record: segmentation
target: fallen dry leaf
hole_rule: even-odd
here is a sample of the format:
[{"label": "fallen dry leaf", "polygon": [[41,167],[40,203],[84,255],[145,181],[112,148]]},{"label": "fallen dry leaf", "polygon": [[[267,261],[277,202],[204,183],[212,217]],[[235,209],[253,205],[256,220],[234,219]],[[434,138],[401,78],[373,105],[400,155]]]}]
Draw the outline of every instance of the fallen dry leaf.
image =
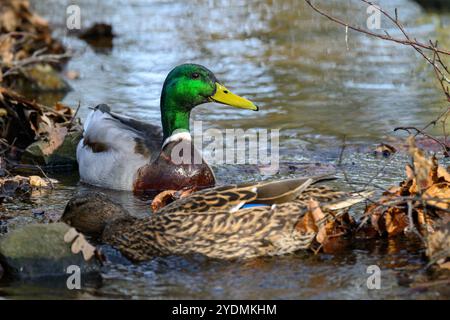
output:
[{"label": "fallen dry leaf", "polygon": [[[379,235],[385,234],[392,236],[401,234],[407,230],[417,230],[421,233],[427,247],[427,254],[431,260],[446,267],[449,263],[447,260],[450,255],[450,242],[449,238],[450,222],[447,222],[447,229],[441,227],[446,221],[450,221],[449,215],[450,203],[450,174],[448,168],[439,165],[436,156],[429,156],[422,150],[417,147],[413,138],[408,138],[409,152],[412,157],[412,164],[408,164],[405,169],[406,179],[397,186],[389,188],[378,201],[367,208],[365,213],[370,223],[365,229],[376,230]],[[409,226],[412,220],[415,226]]]},{"label": "fallen dry leaf", "polygon": [[426,253],[432,263],[435,263],[441,267],[449,270],[450,264],[450,216],[447,217],[441,220],[438,225],[435,232],[431,233],[425,238],[426,244]]},{"label": "fallen dry leaf", "polygon": [[446,262],[439,264],[439,266],[441,269],[445,269],[450,270],[450,261]]},{"label": "fallen dry leaf", "polygon": [[[0,138],[4,139],[8,144],[12,144],[19,149],[14,155],[14,160],[19,160],[25,150],[32,144],[39,141],[39,152],[43,157],[47,157],[53,154],[64,142],[68,134],[78,131],[81,131],[81,127],[76,121],[72,121],[74,114],[73,110],[65,105],[58,103],[52,108],[41,105],[33,101],[26,100],[25,98],[10,90],[0,87],[0,109],[6,110],[6,115],[0,118],[2,122],[0,129]],[[9,153],[5,157],[11,157]]]},{"label": "fallen dry leaf", "polygon": [[432,205],[445,210],[450,208],[450,183],[446,182],[441,182],[443,183],[438,183],[433,185],[424,192],[422,196],[427,202],[427,204]]},{"label": "fallen dry leaf", "polygon": [[7,32],[11,32],[17,29],[19,25],[20,22],[17,18],[16,20],[15,14],[13,11],[9,10],[5,11],[4,11],[0,17],[1,22],[2,20],[2,25],[3,29]]},{"label": "fallen dry leaf", "polygon": [[438,166],[437,173],[438,178],[443,178],[445,181],[450,183],[450,168],[445,168],[441,166]]},{"label": "fallen dry leaf", "polygon": [[[32,57],[37,50],[46,49],[45,54],[61,54],[65,51],[60,41],[53,38],[47,21],[30,10],[30,6],[28,0],[2,0],[0,8],[0,59],[2,62],[1,68],[4,73],[14,64],[18,64],[21,60]],[[5,77],[6,85],[13,85],[16,79],[9,79],[17,77]]]},{"label": "fallen dry leaf", "polygon": [[322,244],[326,241],[327,235],[325,216],[320,207],[318,202],[316,200],[310,199],[308,202],[308,210],[311,214],[315,225],[317,226],[318,230],[317,232],[316,239],[320,244]]},{"label": "fallen dry leaf", "polygon": [[64,236],[64,242],[69,243],[71,243],[78,235],[78,233],[75,228],[70,228],[66,234]]},{"label": "fallen dry leaf", "polygon": [[[57,102],[54,107],[54,110],[60,114],[66,117],[71,117],[75,114],[74,113],[73,109],[72,109],[66,105],[60,102]],[[52,116],[52,113],[50,113],[49,116]]]},{"label": "fallen dry leaf", "polygon": [[410,164],[408,164],[405,166],[406,178],[407,176],[407,181],[413,181],[415,178],[414,170]]},{"label": "fallen dry leaf", "polygon": [[304,216],[300,218],[295,227],[295,231],[296,230],[302,234],[308,234],[317,233],[318,229],[318,228],[315,223],[314,219],[309,209]]},{"label": "fallen dry leaf", "polygon": [[0,177],[0,204],[6,199],[17,196],[25,196],[23,195],[29,196],[31,193],[31,187],[29,183],[29,178],[17,175],[13,177]]},{"label": "fallen dry leaf", "polygon": [[408,138],[409,148],[409,152],[413,159],[413,168],[414,182],[411,188],[410,193],[416,193],[420,192],[429,187],[437,180],[437,170],[438,166],[436,157],[434,156],[430,158],[426,156],[424,152],[418,148],[415,144],[414,138],[412,136]]},{"label": "fallen dry leaf", "polygon": [[43,154],[46,155],[50,155],[62,145],[66,136],[68,132],[67,128],[56,125],[49,127],[47,134],[47,136],[45,140],[46,144],[42,149]]},{"label": "fallen dry leaf", "polygon": [[49,185],[49,183],[45,180],[42,178],[38,176],[30,176],[29,179],[30,186],[39,188],[44,187],[48,187]]},{"label": "fallen dry leaf", "polygon": [[0,59],[4,65],[11,65],[14,59],[14,53],[13,55],[14,45],[14,41],[11,37],[3,36],[4,37],[0,37]]},{"label": "fallen dry leaf", "polygon": [[97,249],[93,246],[87,241],[82,233],[77,232],[75,228],[70,228],[64,237],[64,241],[67,243],[72,243],[71,250],[74,254],[79,254],[77,253],[82,252],[83,257],[86,261],[90,260],[94,255],[95,257],[96,250]]},{"label": "fallen dry leaf", "polygon": [[394,207],[390,207],[385,213],[385,225],[386,231],[389,235],[393,236],[401,233],[407,228],[409,223],[407,215],[401,209]]},{"label": "fallen dry leaf", "polygon": [[409,151],[414,162],[405,166],[406,178],[399,186],[392,187],[375,203],[369,206],[365,212],[370,218],[369,220],[372,228],[376,230],[380,235],[386,233],[391,236],[400,234],[409,227],[409,220],[408,213],[409,207],[408,202],[406,198],[410,198],[409,202],[412,207],[413,220],[416,224],[414,227],[423,232],[433,231],[433,217],[444,214],[441,212],[437,212],[433,208],[445,210],[450,208],[450,184],[447,180],[450,176],[447,169],[439,165],[435,156],[428,157],[425,153],[416,146],[414,139],[408,139]]},{"label": "fallen dry leaf", "polygon": [[[318,252],[321,248],[324,252],[331,253],[336,252],[344,248],[347,243],[347,241],[341,237],[350,233],[351,233],[355,226],[355,222],[348,214],[348,212],[335,216],[331,215],[329,210],[326,205],[321,209],[319,202],[314,199],[310,199],[307,203],[307,211],[299,220],[295,226],[295,230],[304,235],[313,235],[315,240],[312,244],[311,248],[314,252]],[[338,208],[342,207],[343,205],[336,204]],[[313,248],[318,246],[318,249]]]},{"label": "fallen dry leaf", "polygon": [[39,176],[34,175],[28,177],[30,186],[36,188],[45,188],[52,187],[53,184],[58,183],[58,181],[54,179],[49,178],[45,178],[45,179]]},{"label": "fallen dry leaf", "polygon": [[83,256],[83,257],[86,261],[90,260],[94,255],[95,257],[95,247],[90,244],[81,233],[75,240],[72,244],[71,248],[73,253],[78,254],[76,253],[82,252]]}]

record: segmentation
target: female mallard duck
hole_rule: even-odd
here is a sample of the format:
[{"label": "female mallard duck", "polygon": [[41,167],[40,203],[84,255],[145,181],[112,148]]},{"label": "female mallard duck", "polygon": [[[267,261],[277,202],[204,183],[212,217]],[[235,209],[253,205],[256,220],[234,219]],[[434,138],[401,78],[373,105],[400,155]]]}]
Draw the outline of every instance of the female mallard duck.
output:
[{"label": "female mallard duck", "polygon": [[[110,112],[109,106],[103,104],[96,107],[89,115],[85,123],[83,138],[79,143],[77,149],[77,157],[81,181],[89,184],[112,189],[142,191],[210,187],[215,184],[215,179],[212,171],[204,161],[186,161],[190,163],[175,164],[171,157],[171,151],[181,141],[186,141],[190,143],[189,124],[191,110],[198,105],[209,102],[216,102],[239,108],[257,111],[258,107],[248,100],[232,93],[219,82],[211,71],[202,66],[194,64],[184,64],[176,67],[168,75],[163,85],[160,104],[162,127],[162,133],[159,127]],[[197,159],[194,151],[190,159]]]},{"label": "female mallard duck", "polygon": [[[340,217],[353,205],[364,200],[368,193],[351,194],[335,191],[323,185],[312,185],[324,179],[323,177],[303,179],[304,178],[217,187],[198,191],[169,204],[147,218],[141,219],[130,216],[122,207],[113,203],[103,196],[98,195],[74,198],[67,205],[62,220],[82,232],[99,236],[102,241],[117,248],[129,259],[135,261],[145,261],[157,256],[195,253],[221,259],[246,259],[261,256],[279,255],[309,248],[318,234],[321,226]],[[310,199],[317,201],[323,213],[315,222],[319,229],[301,227],[302,219],[309,210]]]}]

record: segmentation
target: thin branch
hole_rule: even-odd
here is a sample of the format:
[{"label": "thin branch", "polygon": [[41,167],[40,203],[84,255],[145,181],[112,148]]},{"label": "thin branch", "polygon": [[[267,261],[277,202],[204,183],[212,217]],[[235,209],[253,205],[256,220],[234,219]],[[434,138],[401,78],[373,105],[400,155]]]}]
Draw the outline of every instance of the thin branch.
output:
[{"label": "thin branch", "polygon": [[79,100],[77,108],[68,125],[68,129],[71,129],[72,126],[74,121],[75,120],[81,106],[81,102]]},{"label": "thin branch", "polygon": [[[354,26],[323,11],[311,3],[311,0],[305,0],[306,3],[316,12],[334,22],[346,27],[346,30],[349,29],[375,37],[380,39],[398,43],[401,44],[410,46],[416,50],[426,61],[432,65],[436,73],[437,78],[441,84],[444,93],[448,101],[450,102],[450,94],[443,84],[445,82],[450,84],[450,79],[445,74],[449,74],[449,71],[447,67],[443,67],[444,71],[436,64],[435,60],[439,61],[439,64],[444,65],[439,55],[439,54],[450,55],[450,51],[438,48],[437,47],[437,43],[433,44],[431,41],[427,44],[417,41],[417,39],[411,39],[398,19],[397,8],[395,11],[395,18],[393,17],[387,12],[377,5],[376,6],[380,12],[397,26],[397,28],[401,31],[405,38],[405,39],[394,38],[385,31],[385,34],[381,34]],[[422,49],[430,51],[436,56],[436,59],[427,57]],[[366,4],[375,6],[375,4],[366,0],[360,0]]]},{"label": "thin branch", "polygon": [[[390,36],[380,34],[367,30],[362,29],[358,27],[350,25],[350,24],[335,17],[323,11],[311,3],[311,0],[304,0],[312,9],[321,15],[328,18],[328,19],[355,31],[364,33],[381,39],[390,41],[398,43],[405,45],[416,46],[428,50],[432,51],[436,51],[439,53],[446,55],[450,55],[450,51],[441,49],[436,49],[429,45],[419,42],[415,40],[405,39],[407,40],[395,38]],[[393,21],[397,21],[381,9],[380,11]],[[371,2],[364,0],[360,0],[370,5],[376,5]]]},{"label": "thin branch", "polygon": [[399,130],[403,130],[409,133],[411,133],[410,130],[412,130],[416,131],[416,134],[413,136],[418,136],[416,135],[420,134],[434,141],[440,145],[442,147],[443,151],[445,157],[450,157],[450,146],[446,145],[447,144],[443,142],[432,136],[428,134],[422,130],[412,126],[409,126],[405,127],[398,127],[394,128],[394,132]]},{"label": "thin branch", "polygon": [[[40,54],[43,50],[38,50],[30,57],[20,60],[12,62],[11,66],[2,76],[5,77],[15,74],[19,73],[25,66],[41,63],[59,63],[63,59],[71,57],[71,53],[57,54]],[[3,62],[2,65],[7,66]]]}]

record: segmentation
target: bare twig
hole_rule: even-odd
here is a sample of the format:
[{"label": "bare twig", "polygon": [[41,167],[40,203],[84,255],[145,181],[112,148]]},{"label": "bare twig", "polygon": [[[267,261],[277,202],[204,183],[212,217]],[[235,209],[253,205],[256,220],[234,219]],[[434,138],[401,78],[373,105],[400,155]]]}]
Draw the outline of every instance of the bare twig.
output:
[{"label": "bare twig", "polygon": [[[405,38],[403,39],[395,38],[389,35],[386,31],[382,34],[363,29],[352,25],[323,11],[311,3],[311,0],[305,0],[306,3],[315,11],[321,15],[343,26],[348,29],[362,33],[384,40],[395,42],[404,45],[410,46],[422,56],[428,63],[432,65],[436,75],[448,102],[450,102],[450,93],[448,88],[444,83],[450,84],[450,75],[449,70],[442,61],[440,54],[442,54],[450,56],[450,51],[438,48],[436,42],[429,41],[429,43],[425,43],[419,42],[416,38],[412,39],[407,33],[405,29],[398,19],[398,13],[396,8],[395,13],[395,17],[393,17],[387,12],[377,5],[377,7],[381,13],[391,21],[401,31]],[[425,54],[424,50],[434,53],[432,59]],[[370,1],[362,0],[360,1],[368,5],[376,5]]]},{"label": "bare twig", "polygon": [[[321,15],[328,18],[328,19],[355,31],[364,33],[381,39],[391,41],[405,45],[415,46],[421,48],[428,50],[433,51],[446,55],[450,55],[450,51],[447,50],[434,48],[434,47],[424,43],[419,42],[416,40],[412,40],[408,37],[407,39],[400,39],[392,37],[387,34],[380,34],[367,30],[354,26],[327,13],[320,9],[316,6],[311,3],[311,0],[304,0],[312,9]],[[380,12],[381,12],[396,24],[399,21],[392,17],[390,15],[380,8]],[[364,2],[369,5],[375,5],[371,1],[362,0],[360,1]]]},{"label": "bare twig", "polygon": [[434,141],[439,144],[442,148],[443,150],[444,156],[449,157],[450,157],[450,146],[449,146],[444,142],[443,142],[432,136],[428,134],[422,130],[412,126],[407,126],[409,127],[398,127],[394,128],[394,132],[399,130],[403,130],[409,132],[407,133],[411,133],[410,130],[412,130],[416,131],[416,134],[413,136],[418,136],[416,135],[420,134]]},{"label": "bare twig", "polygon": [[[352,25],[351,24],[329,14],[312,4],[311,0],[305,0],[306,3],[316,12],[332,21],[346,27],[346,30],[350,29],[362,33],[385,40],[395,42],[401,44],[410,46],[424,58],[428,63],[432,65],[436,77],[439,82],[443,92],[446,97],[446,100],[450,102],[450,94],[448,86],[445,85],[450,83],[449,77],[450,73],[449,68],[444,64],[440,55],[442,54],[450,56],[450,51],[444,49],[438,48],[438,43],[430,40],[426,43],[419,42],[416,38],[413,39],[409,36],[404,27],[398,18],[397,7],[394,12],[394,17],[387,12],[382,8],[376,4],[377,9],[387,18],[400,30],[404,37],[404,39],[396,38],[392,37],[386,30],[381,34]],[[449,156],[448,152],[449,148],[447,141],[448,135],[446,131],[446,123],[450,109],[449,106],[445,111],[421,130],[414,128],[417,132],[416,135],[420,133],[436,141],[443,147],[445,156]],[[425,133],[424,130],[431,125],[435,125],[441,118],[443,121],[444,143],[438,140]],[[376,6],[373,2],[366,0],[359,0],[366,4]],[[432,57],[428,57],[423,50],[432,52]],[[398,130],[402,128],[397,128],[394,130]]]},{"label": "bare twig", "polygon": [[[4,71],[3,77],[7,77],[16,74],[20,73],[24,67],[35,64],[42,63],[59,63],[63,59],[71,57],[71,53],[57,54],[40,54],[45,50],[37,50],[31,57],[25,58],[21,60],[13,61],[10,68],[5,72]],[[5,66],[4,62],[1,64]]]},{"label": "bare twig", "polygon": [[81,102],[79,100],[77,108],[73,116],[68,125],[68,129],[70,129],[72,127],[74,120],[75,120],[81,106]]},{"label": "bare twig", "polygon": [[37,167],[49,183],[52,190],[53,188],[54,190],[54,186],[52,180],[51,180],[40,166],[36,164],[35,166]]},{"label": "bare twig", "polygon": [[408,227],[409,231],[411,231],[415,233],[423,242],[424,240],[422,236],[417,229],[414,223],[413,217],[412,212],[413,214],[413,205],[412,200],[407,200],[408,214],[408,219],[409,223]]}]

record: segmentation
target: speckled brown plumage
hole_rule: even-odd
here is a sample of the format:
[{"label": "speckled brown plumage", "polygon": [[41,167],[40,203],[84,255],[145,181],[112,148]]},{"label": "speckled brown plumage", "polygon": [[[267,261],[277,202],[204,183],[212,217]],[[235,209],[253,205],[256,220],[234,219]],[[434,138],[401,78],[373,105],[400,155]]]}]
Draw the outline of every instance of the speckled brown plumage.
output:
[{"label": "speckled brown plumage", "polygon": [[[309,186],[316,180],[294,179],[275,182],[225,186],[199,191],[185,198],[175,201],[146,219],[120,219],[108,225],[103,233],[102,240],[119,249],[125,256],[134,261],[144,261],[156,256],[175,254],[202,254],[212,258],[227,259],[246,259],[261,256],[281,255],[310,247],[316,233],[302,233],[294,227],[307,211],[307,201],[312,198],[321,203],[325,216],[319,224],[325,223],[346,212],[351,205],[364,200],[364,196],[335,191],[323,185],[317,186]],[[242,208],[243,203],[264,203],[269,197],[274,204],[272,205]]]}]

